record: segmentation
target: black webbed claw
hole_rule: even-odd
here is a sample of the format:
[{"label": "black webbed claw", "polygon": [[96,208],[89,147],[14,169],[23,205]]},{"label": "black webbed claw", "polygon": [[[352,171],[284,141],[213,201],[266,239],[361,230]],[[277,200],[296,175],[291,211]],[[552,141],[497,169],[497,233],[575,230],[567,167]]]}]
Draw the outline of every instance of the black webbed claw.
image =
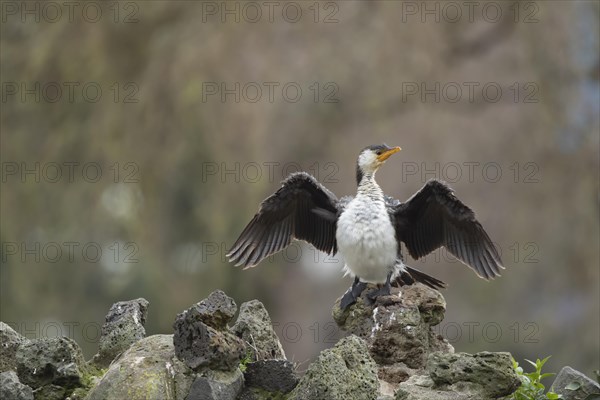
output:
[{"label": "black webbed claw", "polygon": [[340,307],[342,311],[346,310],[350,306],[355,303],[366,287],[367,284],[364,282],[360,282],[360,278],[356,277],[351,287],[346,292],[342,298],[340,302]]}]

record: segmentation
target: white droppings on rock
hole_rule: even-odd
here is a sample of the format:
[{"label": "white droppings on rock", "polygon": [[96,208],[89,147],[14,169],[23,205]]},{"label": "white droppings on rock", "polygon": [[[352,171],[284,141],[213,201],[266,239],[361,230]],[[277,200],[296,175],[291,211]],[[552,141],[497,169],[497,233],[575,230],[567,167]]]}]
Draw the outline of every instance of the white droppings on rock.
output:
[{"label": "white droppings on rock", "polygon": [[373,315],[372,316],[374,324],[374,325],[371,331],[371,337],[372,339],[377,331],[381,330],[381,326],[377,320],[378,308],[377,306],[373,311]]},{"label": "white droppings on rock", "polygon": [[392,312],[389,319],[389,323],[391,324],[396,321],[396,319],[395,312]]},{"label": "white droppings on rock", "polygon": [[166,368],[168,372],[172,376],[170,377],[175,378],[175,371],[171,363],[170,362],[166,362]]}]

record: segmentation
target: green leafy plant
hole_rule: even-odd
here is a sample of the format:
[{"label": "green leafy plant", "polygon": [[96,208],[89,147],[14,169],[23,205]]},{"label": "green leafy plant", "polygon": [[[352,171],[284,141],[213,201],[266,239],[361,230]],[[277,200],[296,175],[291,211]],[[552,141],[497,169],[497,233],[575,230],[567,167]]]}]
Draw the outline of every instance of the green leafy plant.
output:
[{"label": "green leafy plant", "polygon": [[239,368],[241,372],[245,372],[249,363],[253,362],[254,354],[251,349],[247,349],[247,350],[244,356],[240,361]]},{"label": "green leafy plant", "polygon": [[542,368],[551,356],[548,356],[542,360],[537,359],[535,363],[529,360],[525,360],[535,368],[535,371],[526,374],[514,358],[512,360],[513,366],[522,383],[518,390],[511,395],[510,400],[552,400],[561,399],[562,396],[551,391],[545,393],[545,387],[541,382],[542,379],[555,375],[552,373],[542,373]]}]

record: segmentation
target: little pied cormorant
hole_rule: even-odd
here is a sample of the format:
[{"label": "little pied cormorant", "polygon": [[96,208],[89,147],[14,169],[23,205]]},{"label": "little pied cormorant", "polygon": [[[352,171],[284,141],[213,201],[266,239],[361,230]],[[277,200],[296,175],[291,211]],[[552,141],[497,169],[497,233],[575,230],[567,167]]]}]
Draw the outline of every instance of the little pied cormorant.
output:
[{"label": "little pied cormorant", "polygon": [[495,278],[503,267],[497,250],[470,208],[457,199],[450,188],[441,181],[431,180],[419,191],[404,203],[385,195],[374,179],[376,171],[389,157],[402,149],[385,145],[373,145],[362,150],[357,161],[356,179],[358,186],[356,197],[347,196],[339,199],[312,176],[304,172],[293,173],[283,181],[281,187],[261,203],[259,210],[243,231],[227,255],[237,266],[254,267],[263,259],[286,248],[294,238],[302,240],[329,254],[340,252],[345,261],[345,271],[354,277],[354,283],[341,300],[340,306],[343,310],[354,303],[368,283],[383,284],[380,288],[367,295],[373,301],[377,296],[390,294],[391,287],[420,282],[435,289],[446,287],[445,283],[403,263],[401,248],[402,241],[413,258],[418,259],[443,246],[460,261],[471,268],[482,278],[487,280]]}]

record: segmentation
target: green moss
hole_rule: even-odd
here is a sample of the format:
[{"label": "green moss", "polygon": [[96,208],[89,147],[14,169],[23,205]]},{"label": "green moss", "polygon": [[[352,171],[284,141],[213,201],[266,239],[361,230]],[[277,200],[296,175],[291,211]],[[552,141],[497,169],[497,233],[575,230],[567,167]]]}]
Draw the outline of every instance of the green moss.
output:
[{"label": "green moss", "polygon": [[82,387],[76,388],[71,394],[70,398],[74,400],[80,399],[84,399],[87,395],[90,390],[94,387],[98,380],[106,373],[107,369],[98,368],[98,367],[92,364],[88,364],[85,368],[82,369],[82,374],[81,383]]}]

